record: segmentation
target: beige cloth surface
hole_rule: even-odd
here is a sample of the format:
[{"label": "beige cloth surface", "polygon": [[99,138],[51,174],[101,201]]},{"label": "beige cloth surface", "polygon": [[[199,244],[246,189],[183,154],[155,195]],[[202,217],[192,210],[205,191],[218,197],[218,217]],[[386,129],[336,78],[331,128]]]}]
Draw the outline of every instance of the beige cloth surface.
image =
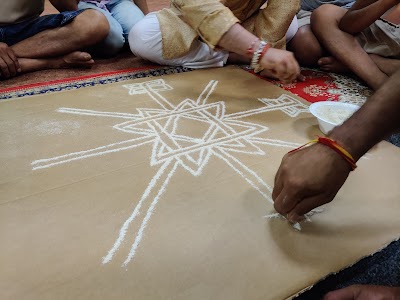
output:
[{"label": "beige cloth surface", "polygon": [[8,24],[21,22],[26,20],[30,18],[38,17],[44,10],[44,6],[45,2],[44,0],[0,0],[0,24]]},{"label": "beige cloth surface", "polygon": [[400,26],[392,23],[381,18],[376,21],[356,36],[357,40],[366,52],[370,54],[374,54],[379,55],[384,57],[400,59]]},{"label": "beige cloth surface", "polygon": [[53,94],[0,102],[0,155],[2,170],[0,174],[0,299],[285,299],[327,275],[353,263],[400,236],[400,187],[398,183],[400,172],[399,149],[383,141],[359,162],[359,167],[351,176],[333,203],[326,206],[324,212],[311,217],[313,222],[302,224],[302,232],[295,231],[285,220],[262,218],[274,210],[269,197],[275,174],[282,157],[287,151],[320,133],[305,104],[299,98],[244,71],[233,68],[206,70],[155,78],[147,78]]},{"label": "beige cloth surface", "polygon": [[236,23],[241,22],[245,28],[260,38],[269,42],[274,47],[285,49],[285,35],[299,7],[300,0],[281,1],[277,0],[269,0],[268,5],[264,7],[265,0],[256,0],[256,1],[244,0],[171,0],[171,8],[161,10],[158,14],[163,40],[163,57],[166,59],[171,59],[183,56],[188,52],[194,40],[199,37],[213,49],[218,43],[222,36]]}]

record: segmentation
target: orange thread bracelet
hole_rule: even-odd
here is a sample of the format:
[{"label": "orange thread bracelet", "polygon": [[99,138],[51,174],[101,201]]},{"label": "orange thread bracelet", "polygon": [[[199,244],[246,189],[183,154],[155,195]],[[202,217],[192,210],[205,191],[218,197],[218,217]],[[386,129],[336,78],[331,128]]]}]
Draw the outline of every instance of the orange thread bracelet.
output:
[{"label": "orange thread bracelet", "polygon": [[327,146],[333,150],[337,153],[351,165],[352,171],[356,169],[357,167],[356,162],[350,153],[341,146],[334,140],[326,137],[318,137],[318,139],[311,140],[311,141],[295,149],[288,152],[288,153],[292,153],[301,149],[313,143],[320,143]]}]

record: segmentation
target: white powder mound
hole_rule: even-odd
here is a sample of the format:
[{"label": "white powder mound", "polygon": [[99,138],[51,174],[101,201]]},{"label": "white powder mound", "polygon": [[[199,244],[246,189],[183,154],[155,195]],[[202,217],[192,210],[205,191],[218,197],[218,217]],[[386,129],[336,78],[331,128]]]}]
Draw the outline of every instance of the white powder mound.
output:
[{"label": "white powder mound", "polygon": [[332,106],[320,106],[316,111],[319,117],[324,120],[332,123],[336,125],[340,125],[341,124],[351,116],[354,112],[354,110],[350,108],[346,108],[342,107],[340,108]]}]

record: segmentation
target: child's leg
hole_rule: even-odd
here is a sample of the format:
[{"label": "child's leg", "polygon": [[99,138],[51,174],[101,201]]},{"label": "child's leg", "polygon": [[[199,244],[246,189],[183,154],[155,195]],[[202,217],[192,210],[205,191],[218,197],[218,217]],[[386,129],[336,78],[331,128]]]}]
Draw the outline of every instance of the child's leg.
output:
[{"label": "child's leg", "polygon": [[96,6],[95,4],[83,2],[78,3],[78,9],[84,9],[89,8],[94,9],[102,13],[106,17],[110,27],[109,33],[105,40],[104,40],[99,44],[94,47],[90,48],[90,52],[96,55],[106,57],[110,57],[115,55],[122,50],[125,42],[125,39],[123,34],[123,30],[121,26],[117,20],[107,11]]},{"label": "child's leg", "polygon": [[108,6],[112,15],[114,19],[116,19],[121,26],[123,31],[123,34],[125,38],[127,44],[128,42],[128,36],[130,31],[137,22],[144,18],[144,14],[135,4],[135,3],[130,0],[112,0]]},{"label": "child's leg", "polygon": [[313,12],[311,19],[311,24],[313,31],[319,40],[332,55],[367,83],[371,87],[375,90],[379,88],[388,77],[385,73],[382,72],[376,64],[363,49],[357,41],[355,37],[339,29],[339,23],[346,11],[345,9],[332,5],[327,4],[320,7]]}]

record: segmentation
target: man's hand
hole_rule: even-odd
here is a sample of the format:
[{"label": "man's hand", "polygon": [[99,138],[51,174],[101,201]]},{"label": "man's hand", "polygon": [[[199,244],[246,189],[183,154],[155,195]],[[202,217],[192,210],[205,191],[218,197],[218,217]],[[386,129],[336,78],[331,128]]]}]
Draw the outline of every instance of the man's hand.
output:
[{"label": "man's hand", "polygon": [[286,155],[285,154],[275,178],[275,183],[272,195],[276,211],[287,217],[289,221],[295,223],[301,220],[304,214],[317,207],[332,201],[337,193],[344,183],[348,176],[351,170],[350,165],[338,154],[333,150],[326,146],[321,144],[316,144]]},{"label": "man's hand", "polygon": [[21,68],[19,64],[18,59],[15,54],[13,50],[6,44],[4,43],[0,43],[0,77],[3,78],[8,78],[16,76],[18,72],[21,72]]},{"label": "man's hand", "polygon": [[270,71],[272,75],[285,83],[290,83],[301,77],[300,76],[300,69],[299,65],[294,56],[292,52],[276,49],[271,47],[262,58],[260,64],[265,70]]},{"label": "man's hand", "polygon": [[375,285],[352,285],[352,286],[331,292],[325,295],[324,300],[377,300],[375,299],[384,300],[395,300],[400,299],[400,287],[373,286]]}]

